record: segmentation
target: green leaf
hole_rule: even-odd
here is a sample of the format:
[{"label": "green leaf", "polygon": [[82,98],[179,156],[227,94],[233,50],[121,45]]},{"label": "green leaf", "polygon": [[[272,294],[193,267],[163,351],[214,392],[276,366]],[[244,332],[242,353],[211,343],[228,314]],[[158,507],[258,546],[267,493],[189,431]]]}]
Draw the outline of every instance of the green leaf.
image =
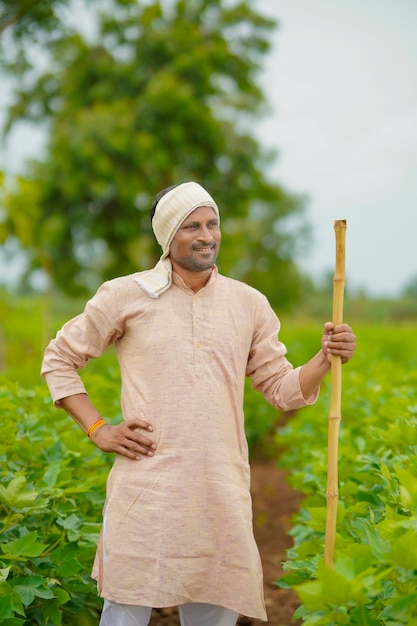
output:
[{"label": "green leaf", "polygon": [[37,531],[33,531],[16,540],[1,544],[0,547],[5,554],[9,554],[20,557],[37,557],[44,551],[47,546],[38,542],[37,541],[38,535]]},{"label": "green leaf", "polygon": [[56,483],[62,466],[62,461],[60,458],[59,460],[50,462],[47,467],[43,476],[43,480],[49,487],[53,487]]},{"label": "green leaf", "polygon": [[69,541],[77,541],[80,536],[80,531],[79,529],[81,524],[79,517],[72,513],[71,515],[64,519],[57,520],[58,524],[68,531],[68,537]]},{"label": "green leaf", "polygon": [[409,625],[413,623],[410,618],[417,618],[417,593],[413,593],[405,596],[394,601],[382,611],[380,617],[386,620],[401,620],[401,623]]},{"label": "green leaf", "polygon": [[297,586],[295,589],[301,600],[308,610],[319,611],[333,607],[351,606],[365,603],[367,599],[366,590],[360,580],[354,577],[354,573],[350,567],[347,571],[348,576],[344,575],[339,571],[326,567],[323,561],[319,563],[317,575],[317,580],[307,582]]},{"label": "green leaf", "polygon": [[365,603],[367,598],[365,589],[361,581],[355,576],[351,568],[347,570],[344,568],[348,575],[347,576],[336,569],[332,569],[325,566],[324,561],[319,564],[317,576],[321,583],[322,587],[328,594],[328,599],[332,606],[342,606],[352,604],[361,604]]},{"label": "green leaf", "polygon": [[45,624],[51,623],[54,624],[62,624],[62,612],[59,608],[57,601],[48,601],[42,604],[42,615],[44,619]]},{"label": "green leaf", "polygon": [[24,476],[17,476],[16,478],[12,479],[6,488],[0,484],[0,501],[1,501],[10,507],[19,508],[23,508],[31,506],[39,494],[35,491],[28,491],[28,487],[26,479]]},{"label": "green leaf", "polygon": [[32,603],[35,596],[33,588],[24,586],[15,585],[14,587],[15,591],[19,596],[21,600],[23,605],[26,607],[30,605]]},{"label": "green leaf", "polygon": [[326,592],[323,592],[322,586],[319,581],[309,581],[297,586],[295,590],[303,604],[309,611],[320,611],[328,608],[328,604],[327,600],[328,596]]},{"label": "green leaf", "polygon": [[55,587],[53,591],[54,595],[57,600],[59,606],[66,604],[71,598],[70,594],[64,589],[63,589],[59,587]]},{"label": "green leaf", "polygon": [[0,582],[7,580],[10,571],[10,567],[8,567],[0,569]]},{"label": "green leaf", "polygon": [[393,536],[391,540],[391,552],[392,558],[396,564],[405,569],[412,570],[416,570],[417,566],[417,554],[416,533],[414,529],[412,529],[398,537],[399,536]]},{"label": "green leaf", "polygon": [[29,606],[33,601],[35,597],[46,599],[54,598],[54,594],[47,584],[47,580],[40,576],[30,576],[15,578],[9,582],[19,596],[22,602],[25,607]]},{"label": "green leaf", "polygon": [[376,559],[384,559],[390,552],[390,546],[389,542],[382,539],[378,531],[377,527],[371,524],[371,522],[365,518],[358,518],[353,522],[352,526],[360,530],[362,534],[362,541],[370,546],[372,553]]},{"label": "green leaf", "polygon": [[58,575],[66,577],[74,575],[84,568],[76,558],[80,554],[80,550],[76,544],[70,543],[53,551],[50,556],[52,562],[55,564]]},{"label": "green leaf", "polygon": [[373,615],[368,607],[358,607],[353,610],[351,614],[351,620],[347,623],[353,624],[357,626],[381,626],[381,621]]},{"label": "green leaf", "polygon": [[0,597],[0,623],[3,623],[3,620],[14,617],[14,612],[12,602],[12,598],[11,594],[7,596]]},{"label": "green leaf", "polygon": [[400,482],[400,489],[401,497],[402,501],[406,507],[411,509],[417,513],[417,486],[415,478],[415,473],[400,467],[396,467],[396,473]]}]

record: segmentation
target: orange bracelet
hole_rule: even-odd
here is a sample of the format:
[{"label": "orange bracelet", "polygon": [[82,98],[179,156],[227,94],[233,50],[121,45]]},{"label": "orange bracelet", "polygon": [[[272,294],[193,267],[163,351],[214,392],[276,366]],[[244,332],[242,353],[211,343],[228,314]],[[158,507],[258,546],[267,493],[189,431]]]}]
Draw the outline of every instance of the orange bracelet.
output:
[{"label": "orange bracelet", "polygon": [[101,418],[98,420],[90,426],[87,432],[88,437],[91,438],[92,435],[95,430],[96,430],[106,423],[104,419]]}]

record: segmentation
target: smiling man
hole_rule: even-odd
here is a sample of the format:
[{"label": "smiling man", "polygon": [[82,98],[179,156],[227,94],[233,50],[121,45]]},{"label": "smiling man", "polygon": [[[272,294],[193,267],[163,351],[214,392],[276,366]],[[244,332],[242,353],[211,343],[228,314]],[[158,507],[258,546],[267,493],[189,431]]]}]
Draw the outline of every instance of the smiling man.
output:
[{"label": "smiling man", "polygon": [[178,273],[183,272],[187,275],[186,282],[198,280],[196,291],[203,286],[208,279],[217,257],[219,250],[221,237],[218,217],[213,208],[204,206],[196,209],[186,218],[179,228],[171,244],[169,257],[174,271]]},{"label": "smiling man", "polygon": [[[286,348],[278,339],[280,323],[263,294],[245,284],[220,275],[215,264],[221,241],[219,210],[215,201],[200,184],[190,181],[158,193],[151,209],[152,227],[163,252],[155,268],[106,282],[87,304],[83,313],[66,324],[46,349],[42,370],[56,405],[68,411],[101,450],[117,454],[109,476],[102,531],[92,572],[104,601],[100,626],[147,626],[153,608],[178,605],[182,626],[235,626],[239,613],[266,621],[261,564],[253,534],[248,452],[244,428],[243,400],[245,376],[251,377],[253,386],[274,406],[283,411],[302,407],[316,401],[320,383],[329,371],[331,354],[339,354],[346,363],[355,351],[355,337],[348,325],[324,324],[319,352],[303,366],[295,369],[286,358]],[[101,355],[109,344],[114,344],[121,371],[123,423],[109,425],[91,403],[77,371],[90,359]]]}]

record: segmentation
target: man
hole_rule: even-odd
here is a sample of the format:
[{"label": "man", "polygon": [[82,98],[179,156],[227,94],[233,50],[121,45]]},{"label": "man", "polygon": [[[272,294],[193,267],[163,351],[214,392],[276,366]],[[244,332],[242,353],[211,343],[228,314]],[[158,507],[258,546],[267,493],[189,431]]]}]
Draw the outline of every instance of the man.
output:
[{"label": "man", "polygon": [[[256,289],[218,274],[215,264],[221,240],[218,206],[208,192],[196,182],[188,182],[161,192],[154,201],[152,227],[164,252],[154,269],[107,281],[87,304],[83,313],[66,324],[46,349],[42,370],[56,405],[66,409],[102,451],[117,453],[109,478],[102,530],[93,571],[104,605],[100,626],[147,626],[152,608],[178,605],[182,626],[234,626],[240,614],[266,620],[260,559],[253,535],[247,443],[244,432],[243,400],[245,376],[250,376],[254,387],[272,404],[282,410],[294,409],[315,402],[320,384],[330,368],[330,355],[335,354],[348,361],[355,350],[355,338],[349,326],[325,323],[320,350],[307,364],[295,370],[285,357],[286,347],[278,341],[279,321],[265,298]],[[91,358],[98,357],[113,342],[121,369],[123,424],[108,425],[91,403],[77,372]]]}]

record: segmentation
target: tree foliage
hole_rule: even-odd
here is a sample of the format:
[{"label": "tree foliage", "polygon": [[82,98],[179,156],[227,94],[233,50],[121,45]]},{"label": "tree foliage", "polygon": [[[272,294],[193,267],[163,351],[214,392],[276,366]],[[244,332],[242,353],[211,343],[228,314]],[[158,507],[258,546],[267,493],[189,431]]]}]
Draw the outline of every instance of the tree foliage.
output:
[{"label": "tree foliage", "polygon": [[2,35],[7,31],[11,31],[12,38],[16,41],[20,41],[30,39],[36,37],[35,33],[46,32],[50,31],[57,27],[59,23],[59,18],[56,11],[62,6],[67,4],[68,0],[0,0],[0,35]]},{"label": "tree foliage", "polygon": [[417,275],[414,275],[408,282],[404,290],[404,296],[408,296],[413,297],[417,296]]},{"label": "tree foliage", "polygon": [[296,239],[303,235],[299,227],[286,228],[288,219],[301,213],[302,203],[268,180],[267,170],[275,155],[261,148],[252,129],[267,107],[257,80],[275,23],[256,12],[249,2],[228,2],[220,0],[173,0],[169,2],[142,2],[134,0],[109,0],[95,16],[88,37],[76,28],[61,24],[45,40],[44,52],[48,51],[48,69],[44,72],[28,66],[9,112],[6,131],[22,121],[48,125],[48,139],[45,154],[27,164],[24,175],[9,182],[3,198],[4,216],[0,238],[17,237],[29,254],[29,272],[41,267],[57,286],[69,292],[94,289],[101,280],[151,266],[161,254],[150,228],[149,209],[153,196],[162,188],[188,179],[201,182],[218,201],[222,218],[223,246],[219,261],[221,271],[262,289],[274,303],[283,306],[297,295],[300,280],[294,259]]}]

